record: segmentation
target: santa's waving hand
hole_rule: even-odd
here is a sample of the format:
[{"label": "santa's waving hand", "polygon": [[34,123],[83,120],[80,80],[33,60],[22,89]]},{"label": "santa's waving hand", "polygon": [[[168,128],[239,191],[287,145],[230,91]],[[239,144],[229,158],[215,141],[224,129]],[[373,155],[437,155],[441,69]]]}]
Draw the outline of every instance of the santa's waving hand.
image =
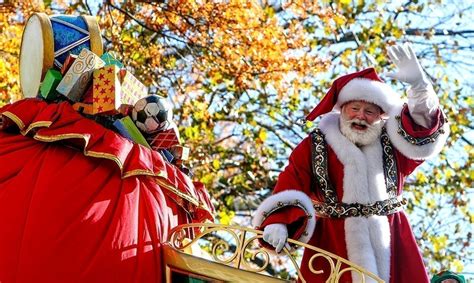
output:
[{"label": "santa's waving hand", "polygon": [[398,68],[398,72],[392,72],[386,73],[386,76],[396,79],[409,84],[410,88],[408,91],[408,107],[411,114],[416,123],[427,128],[431,126],[433,122],[432,118],[436,115],[436,111],[439,105],[438,97],[434,93],[431,83],[425,74],[410,44],[407,43],[402,46],[396,45],[388,48],[388,55],[392,61]]}]

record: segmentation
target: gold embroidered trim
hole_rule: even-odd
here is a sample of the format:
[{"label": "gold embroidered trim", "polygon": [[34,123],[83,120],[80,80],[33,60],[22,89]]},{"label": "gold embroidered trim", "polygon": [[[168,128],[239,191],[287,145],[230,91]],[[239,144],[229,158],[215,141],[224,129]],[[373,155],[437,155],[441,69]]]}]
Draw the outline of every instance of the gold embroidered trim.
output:
[{"label": "gold embroidered trim", "polygon": [[315,210],[318,217],[329,218],[336,218],[359,217],[368,217],[376,215],[381,216],[387,216],[395,213],[399,211],[403,210],[403,206],[407,204],[407,200],[400,196],[398,197],[390,198],[382,201],[378,201],[371,203],[367,204],[355,203],[344,203],[340,202],[336,203],[328,203],[318,202],[313,200],[313,205]]},{"label": "gold embroidered trim", "polygon": [[[407,142],[413,145],[420,146],[427,145],[425,144],[433,143],[437,140],[439,136],[445,134],[445,130],[443,128],[445,123],[448,123],[448,121],[443,112],[440,121],[440,123],[437,130],[433,133],[430,135],[426,137],[419,137],[421,138],[414,137],[407,133],[403,127],[401,120],[402,120],[400,115],[395,116],[395,118],[398,122],[398,128],[397,133],[403,137]],[[408,105],[404,103],[404,109],[408,107]]]}]

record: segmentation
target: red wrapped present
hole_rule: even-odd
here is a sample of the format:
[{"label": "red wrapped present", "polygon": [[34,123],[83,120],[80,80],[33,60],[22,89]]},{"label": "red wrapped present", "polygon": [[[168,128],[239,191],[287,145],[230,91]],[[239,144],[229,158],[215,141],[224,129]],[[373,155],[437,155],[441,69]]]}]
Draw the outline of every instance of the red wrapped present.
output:
[{"label": "red wrapped present", "polygon": [[61,69],[61,74],[64,76],[67,72],[75,60],[76,60],[77,56],[78,55],[71,54],[70,53],[64,62]]},{"label": "red wrapped present", "polygon": [[179,145],[174,145],[176,146],[173,146],[168,149],[173,156],[176,160],[188,160],[189,158],[190,149],[187,147]]},{"label": "red wrapped present", "polygon": [[162,131],[158,133],[154,136],[149,139],[149,143],[152,148],[152,149],[156,150],[163,149],[167,149],[180,144],[179,138],[179,134],[178,130],[176,126],[174,126],[170,128],[170,129]]},{"label": "red wrapped present", "polygon": [[90,85],[86,92],[85,93],[82,98],[82,103],[92,104],[93,102],[93,85]]}]

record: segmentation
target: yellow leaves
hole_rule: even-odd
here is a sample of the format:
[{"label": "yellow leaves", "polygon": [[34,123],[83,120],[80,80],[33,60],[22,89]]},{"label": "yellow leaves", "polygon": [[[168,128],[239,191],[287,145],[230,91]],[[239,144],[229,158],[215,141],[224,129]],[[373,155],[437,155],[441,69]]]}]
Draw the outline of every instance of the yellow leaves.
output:
[{"label": "yellow leaves", "polygon": [[469,172],[469,176],[471,181],[474,180],[474,169],[471,169]]},{"label": "yellow leaves", "polygon": [[274,16],[275,14],[275,10],[272,8],[274,7],[268,6],[266,8],[265,6],[264,12],[267,16],[268,17],[270,18]]},{"label": "yellow leaves", "polygon": [[221,211],[218,213],[218,217],[220,224],[228,225],[232,223],[231,222],[235,215],[235,212],[233,211]]},{"label": "yellow leaves", "polygon": [[445,172],[445,176],[448,180],[450,178],[454,175],[454,171],[451,169],[447,169]]},{"label": "yellow leaves", "polygon": [[213,180],[214,180],[214,174],[210,173],[206,173],[208,174],[204,174],[200,179],[200,183],[201,182],[207,186],[210,186],[211,185]]},{"label": "yellow leaves", "polygon": [[191,127],[186,127],[184,131],[184,133],[186,137],[186,139],[196,140],[199,136],[199,128],[197,126],[193,126]]},{"label": "yellow leaves", "polygon": [[263,142],[267,139],[267,132],[266,130],[262,128],[262,130],[261,128],[258,134],[258,137],[262,143]]},{"label": "yellow leaves", "polygon": [[212,165],[215,170],[218,170],[220,167],[220,161],[218,159],[214,159],[212,162]]},{"label": "yellow leaves", "polygon": [[352,51],[350,50],[346,50],[341,54],[340,59],[341,57],[341,62],[345,67],[349,67],[352,63],[348,56],[350,56],[352,55]]},{"label": "yellow leaves", "polygon": [[221,83],[223,78],[222,73],[217,71],[218,72],[215,72],[211,75],[210,80],[211,85],[216,85],[220,83]]},{"label": "yellow leaves", "polygon": [[448,239],[446,235],[442,235],[440,236],[433,236],[432,235],[431,240],[433,246],[433,250],[436,254],[437,253],[443,250],[447,247],[447,241]]},{"label": "yellow leaves", "polygon": [[434,209],[436,206],[436,202],[433,198],[429,197],[430,198],[426,199],[426,205],[428,209]]},{"label": "yellow leaves", "polygon": [[428,182],[428,180],[423,172],[418,172],[417,171],[416,178],[420,184],[424,184]]},{"label": "yellow leaves", "polygon": [[450,264],[449,270],[453,271],[457,273],[461,273],[462,272],[464,268],[464,264],[459,259],[455,259],[451,261]]},{"label": "yellow leaves", "polygon": [[12,13],[0,13],[0,70],[0,106],[11,101],[15,101],[21,98],[21,92],[19,86],[19,57],[20,43],[22,32],[22,25],[19,23],[12,22]]},{"label": "yellow leaves", "polygon": [[376,34],[378,34],[382,33],[382,28],[384,23],[382,18],[381,17],[377,17],[379,18],[376,18],[373,26],[371,26],[371,31]]},{"label": "yellow leaves", "polygon": [[391,32],[391,35],[395,37],[397,39],[401,38],[404,34],[404,31],[401,29],[397,27],[394,27]]},{"label": "yellow leaves", "polygon": [[346,19],[343,15],[339,14],[335,14],[333,18],[333,19],[337,26],[341,26],[345,24],[346,20]]}]

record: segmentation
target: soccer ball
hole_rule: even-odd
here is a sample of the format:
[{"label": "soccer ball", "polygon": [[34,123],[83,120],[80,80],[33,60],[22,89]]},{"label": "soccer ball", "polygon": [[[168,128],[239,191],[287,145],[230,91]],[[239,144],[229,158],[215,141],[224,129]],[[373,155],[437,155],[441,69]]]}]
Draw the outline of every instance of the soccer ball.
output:
[{"label": "soccer ball", "polygon": [[168,128],[172,121],[172,108],[169,102],[163,97],[155,95],[152,95],[142,98],[136,102],[132,111],[132,119],[138,128],[143,132],[147,134],[152,134],[164,130]]}]

